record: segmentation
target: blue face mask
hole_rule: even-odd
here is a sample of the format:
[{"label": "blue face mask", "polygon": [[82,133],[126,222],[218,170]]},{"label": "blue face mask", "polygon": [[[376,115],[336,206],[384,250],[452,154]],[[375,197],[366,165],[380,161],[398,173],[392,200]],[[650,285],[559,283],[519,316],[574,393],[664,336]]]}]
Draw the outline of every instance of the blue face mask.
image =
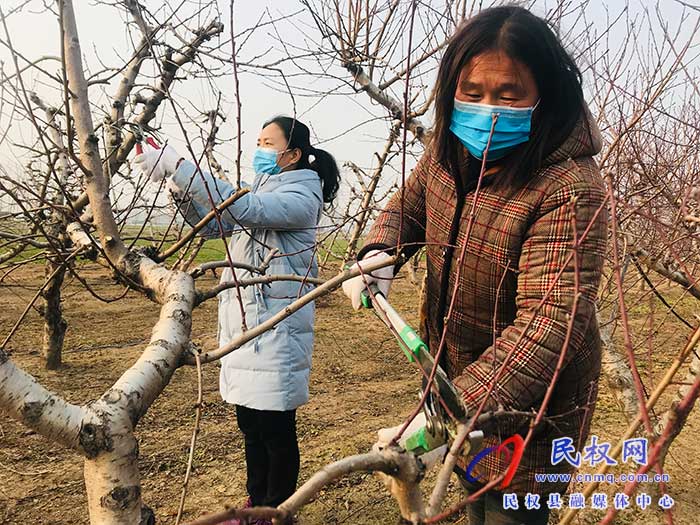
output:
[{"label": "blue face mask", "polygon": [[451,120],[450,129],[459,139],[471,155],[481,160],[489,140],[489,136],[493,122],[493,115],[498,113],[498,118],[496,123],[487,155],[487,160],[496,160],[505,156],[519,145],[528,141],[530,134],[532,113],[537,106],[518,108],[465,102],[455,99]]},{"label": "blue face mask", "polygon": [[277,163],[277,157],[278,153],[275,149],[257,147],[255,151],[252,163],[253,163],[253,167],[256,174],[266,174],[275,175],[281,172],[282,168]]}]

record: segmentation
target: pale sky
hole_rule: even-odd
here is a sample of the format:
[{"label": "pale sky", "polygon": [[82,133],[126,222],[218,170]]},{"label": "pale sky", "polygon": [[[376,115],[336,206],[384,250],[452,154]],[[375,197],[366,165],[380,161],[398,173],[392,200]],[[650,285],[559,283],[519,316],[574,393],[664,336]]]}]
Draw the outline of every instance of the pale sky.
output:
[{"label": "pale sky", "polygon": [[[386,115],[385,111],[370,102],[364,92],[353,96],[329,96],[320,101],[317,97],[296,97],[298,117],[310,126],[323,147],[335,155],[340,166],[349,159],[364,167],[372,166],[372,153],[382,148],[388,127],[386,120],[360,125],[373,117]],[[268,62],[281,55],[282,44],[290,48],[307,45],[297,28],[306,28],[316,35],[308,14],[298,0],[236,0],[235,5],[235,26],[237,31],[253,26],[257,20],[303,11],[290,20],[276,23],[278,34],[269,26],[257,31],[241,50],[238,60],[245,62],[269,50],[259,62]],[[95,51],[106,65],[118,65],[124,62],[118,58],[128,55],[131,46],[123,19],[115,8],[84,0],[75,0],[79,34],[88,69],[93,72],[100,68]],[[250,175],[250,164],[258,131],[264,120],[276,114],[292,114],[292,105],[289,96],[273,89],[265,75],[248,69],[240,72],[243,139],[242,144],[244,173]],[[58,25],[55,17],[42,9],[43,0],[34,0],[24,11],[9,18],[8,27],[15,48],[32,61],[43,56],[58,56],[60,52]],[[216,103],[216,96],[205,80],[189,78],[177,83],[173,91],[180,105],[189,113],[213,109]],[[234,85],[232,74],[216,80],[216,87],[222,91],[227,120],[218,137],[232,139],[217,149],[218,157],[226,169],[232,170],[235,155],[233,95]],[[31,144],[34,134],[29,122],[15,122],[4,143],[0,145],[0,164],[7,171],[16,170],[18,162],[26,162],[25,152],[13,144]],[[29,89],[36,91],[51,104],[60,105],[60,94],[43,74],[28,70],[22,77]],[[593,29],[605,27],[606,8],[612,18],[623,8],[625,2],[613,0],[606,2],[592,0],[587,11]],[[162,122],[164,133],[170,137],[170,143],[184,152],[183,142],[168,105],[164,104],[168,114]],[[683,7],[673,0],[661,0],[660,7],[664,17],[672,24],[676,24]],[[107,108],[108,96],[114,91],[113,86],[98,86],[91,89],[91,99],[97,106]],[[225,27],[222,40],[229,40],[229,1],[219,0],[219,10]],[[297,86],[311,86],[322,90],[325,82],[311,78],[295,77],[292,82]],[[557,2],[550,0],[538,0],[532,10],[543,16]],[[0,53],[6,75],[15,72],[8,50],[2,47]],[[653,5],[643,0],[629,0],[631,13],[640,13],[643,6]],[[0,110],[0,131],[7,128],[10,115],[7,106]],[[25,1],[15,0],[2,0],[3,11],[7,12]],[[45,61],[40,65],[52,73],[59,72],[59,62]],[[349,79],[347,72],[337,62],[330,71],[335,75]],[[203,2],[186,1],[181,13],[190,12]],[[615,32],[611,37],[611,46],[615,45],[622,32]],[[148,0],[143,3],[152,8],[163,3]],[[210,21],[215,13],[209,10],[202,18]],[[187,131],[194,138],[200,133],[193,127]],[[145,71],[154,73],[155,69],[149,64]],[[96,123],[99,112],[94,111]],[[356,126],[350,133],[342,133]]]}]

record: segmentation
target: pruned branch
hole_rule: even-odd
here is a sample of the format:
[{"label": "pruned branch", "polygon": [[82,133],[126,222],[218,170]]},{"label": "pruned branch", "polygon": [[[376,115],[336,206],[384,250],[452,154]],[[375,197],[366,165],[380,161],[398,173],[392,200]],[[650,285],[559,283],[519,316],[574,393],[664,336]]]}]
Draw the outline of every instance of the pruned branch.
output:
[{"label": "pruned branch", "polygon": [[[366,92],[371,99],[383,106],[388,110],[391,115],[392,119],[403,122],[404,118],[403,104],[388,94],[377,87],[359,64],[350,61],[343,63],[343,67],[352,74],[355,81],[360,87],[360,89]],[[416,139],[425,145],[429,143],[431,135],[431,131],[417,117],[409,117],[406,121],[406,125]]]}]

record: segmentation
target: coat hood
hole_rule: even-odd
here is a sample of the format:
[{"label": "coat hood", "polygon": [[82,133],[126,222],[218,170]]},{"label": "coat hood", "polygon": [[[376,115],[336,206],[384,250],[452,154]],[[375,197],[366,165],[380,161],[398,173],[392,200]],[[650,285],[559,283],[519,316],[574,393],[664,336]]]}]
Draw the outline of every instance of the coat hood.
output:
[{"label": "coat hood", "polygon": [[594,156],[598,154],[602,148],[602,136],[596,122],[587,105],[584,105],[584,109],[577,123],[567,139],[554,151],[545,158],[543,165],[547,166],[558,163],[566,159],[571,158]]}]

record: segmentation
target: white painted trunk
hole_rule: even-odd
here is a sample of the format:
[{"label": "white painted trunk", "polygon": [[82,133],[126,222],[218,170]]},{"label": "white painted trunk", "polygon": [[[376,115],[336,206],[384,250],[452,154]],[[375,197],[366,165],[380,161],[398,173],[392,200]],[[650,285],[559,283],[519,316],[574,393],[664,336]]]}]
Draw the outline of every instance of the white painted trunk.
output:
[{"label": "white painted trunk", "polygon": [[138,444],[133,433],[133,429],[158,395],[162,393],[177,368],[183,353],[189,346],[194,290],[193,280],[185,273],[167,270],[148,259],[142,259],[140,266],[140,281],[154,293],[156,299],[163,303],[159,320],[154,327],[150,342],[140,357],[90,409],[101,423],[96,429],[96,448],[85,462],[85,478],[91,524],[108,525],[136,524],[141,523],[142,507],[140,477],[138,469]]},{"label": "white painted trunk", "polygon": [[108,433],[104,442],[107,449],[98,453],[96,457],[84,461],[84,475],[87,494],[90,523],[96,525],[133,525],[141,523],[141,510],[142,506],[140,478],[138,467],[138,444],[125,411],[115,407],[111,413],[104,414],[107,419],[105,429]]},{"label": "white painted trunk", "polygon": [[80,450],[80,432],[85,412],[82,407],[76,406],[68,403],[42,386],[31,376],[16,366],[2,349],[0,349],[0,407],[4,413],[26,425],[50,440],[76,450]]},{"label": "white painted trunk", "polygon": [[75,221],[70,223],[66,226],[66,232],[71,240],[74,246],[78,248],[88,248],[92,245],[92,241],[88,235],[84,230],[80,222]]},{"label": "white painted trunk", "polygon": [[194,282],[186,273],[170,271],[145,258],[130,261],[138,265],[138,281],[151,291],[153,298],[162,304],[159,320],[154,327],[150,343],[139,358],[99,400],[81,407],[70,404],[41,386],[33,377],[16,367],[7,354],[0,350],[0,406],[2,410],[52,441],[60,443],[80,453],[86,458],[84,467],[90,523],[94,525],[113,525],[149,523],[147,512],[142,519],[140,475],[138,469],[138,443],[134,435],[134,428],[156,398],[168,384],[190,342],[191,316],[194,298]]}]

